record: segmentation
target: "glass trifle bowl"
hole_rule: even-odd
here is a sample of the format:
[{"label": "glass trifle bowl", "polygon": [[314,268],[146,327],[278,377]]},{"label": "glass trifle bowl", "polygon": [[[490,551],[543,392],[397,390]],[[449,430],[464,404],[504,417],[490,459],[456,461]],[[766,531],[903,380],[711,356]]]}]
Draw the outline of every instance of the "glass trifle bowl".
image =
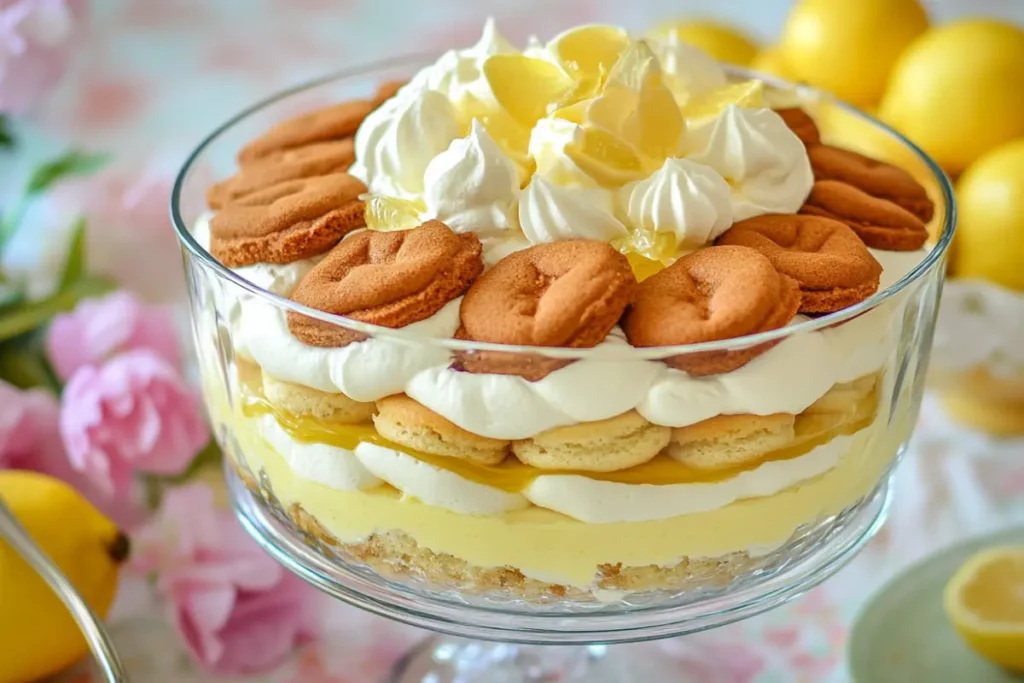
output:
[{"label": "glass trifle bowl", "polygon": [[[251,534],[287,567],[334,597],[382,615],[446,634],[404,659],[394,680],[628,680],[624,666],[643,666],[644,675],[663,675],[657,658],[625,662],[603,645],[681,635],[742,619],[782,603],[830,576],[867,540],[884,518],[890,473],[907,443],[917,417],[952,224],[952,194],[943,173],[913,145],[861,113],[836,105],[837,110],[906,151],[900,183],[914,176],[930,187],[928,225],[892,202],[881,207],[873,172],[897,172],[821,143],[814,122],[789,101],[811,93],[751,84],[751,75],[733,71],[686,104],[678,92],[699,87],[663,57],[633,82],[640,96],[632,111],[648,111],[668,91],[694,146],[642,169],[661,142],[642,135],[631,143],[643,153],[638,167],[618,163],[613,146],[630,137],[628,122],[607,140],[589,126],[602,105],[550,122],[552,107],[503,118],[487,111],[479,77],[502,99],[499,75],[527,66],[543,77],[559,50],[534,44],[525,59],[493,60],[510,52],[488,26],[480,45],[430,61],[413,57],[347,71],[284,92],[241,113],[207,138],[186,162],[173,191],[172,214],[183,248],[203,390],[239,516]],[[548,155],[563,120],[576,127],[565,159]],[[771,153],[738,165],[728,151],[759,144]],[[524,115],[536,116],[527,149],[515,146]],[[822,179],[861,193],[832,200]],[[452,120],[440,94],[468,105]],[[488,646],[462,637],[521,644]],[[681,218],[664,218],[659,198]],[[436,77],[446,63],[459,78]],[[207,187],[210,170],[226,181]],[[622,55],[648,54],[631,43]]]}]

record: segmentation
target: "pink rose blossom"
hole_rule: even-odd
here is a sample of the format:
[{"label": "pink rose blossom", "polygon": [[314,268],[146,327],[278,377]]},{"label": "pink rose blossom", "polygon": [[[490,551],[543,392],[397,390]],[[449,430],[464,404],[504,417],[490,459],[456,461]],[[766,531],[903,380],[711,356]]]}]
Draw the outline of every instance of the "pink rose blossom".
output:
[{"label": "pink rose blossom", "polygon": [[63,480],[75,488],[122,528],[131,529],[141,521],[141,510],[130,490],[122,491],[115,499],[103,494],[93,483],[72,467],[65,452],[59,429],[60,406],[53,395],[41,389],[21,390],[0,380],[0,469],[15,469],[35,471]]},{"label": "pink rose blossom", "polygon": [[229,511],[216,508],[212,491],[205,485],[196,483],[170,490],[152,526],[137,536],[134,569],[158,575],[157,588],[171,605],[174,621],[194,658],[210,671],[228,675],[255,673],[278,666],[297,646],[312,640],[318,629],[315,591],[270,558],[245,533]]},{"label": "pink rose blossom", "polygon": [[23,114],[54,86],[64,72],[76,28],[75,10],[82,5],[81,1],[53,0],[0,0],[0,112]]},{"label": "pink rose blossom", "polygon": [[46,340],[47,353],[51,364],[59,377],[66,382],[82,366],[99,364],[118,352],[141,348],[149,348],[177,368],[181,365],[181,354],[174,322],[168,309],[144,304],[131,292],[119,291],[102,298],[82,301],[73,312],[56,316],[50,326]]},{"label": "pink rose blossom", "polygon": [[60,429],[71,464],[95,482],[106,492],[113,495],[129,486],[134,472],[168,476],[180,474],[210,438],[200,401],[175,368],[151,349],[136,349],[116,356],[101,366],[82,366],[71,378],[65,387],[60,418]]},{"label": "pink rose blossom", "polygon": [[55,397],[46,391],[38,389],[23,391],[0,380],[0,469],[28,469],[36,471],[48,471],[52,461],[65,458],[59,438],[55,439],[59,408]]}]

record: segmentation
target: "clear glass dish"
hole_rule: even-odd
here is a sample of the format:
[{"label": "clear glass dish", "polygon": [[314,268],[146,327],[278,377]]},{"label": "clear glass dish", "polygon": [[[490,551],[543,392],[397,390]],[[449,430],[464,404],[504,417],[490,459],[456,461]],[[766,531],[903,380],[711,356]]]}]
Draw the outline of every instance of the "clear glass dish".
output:
[{"label": "clear glass dish", "polygon": [[[847,107],[830,102],[830,122],[847,120],[847,130],[868,130],[900,153],[900,164],[932,188],[937,209],[929,253],[893,277],[870,299],[842,311],[750,337],[678,347],[636,348],[620,342],[584,349],[505,346],[425,336],[415,330],[382,328],[310,309],[253,284],[213,259],[193,233],[205,216],[208,178],[230,175],[240,146],[283,118],[333,101],[370,96],[380,83],[412,74],[424,59],[406,58],[333,75],[274,96],[235,117],[208,137],[187,160],[173,189],[172,215],[183,249],[203,390],[215,432],[224,450],[234,504],[249,533],[286,566],[327,593],[377,614],[454,636],[533,645],[586,645],[561,652],[442,638],[412,654],[394,680],[540,681],[556,672],[566,680],[626,680],[624,664],[603,645],[682,635],[747,618],[800,594],[837,571],[876,530],[887,508],[889,475],[907,444],[917,417],[953,224],[952,193],[946,177],[919,149],[883,125]],[[713,470],[685,458],[720,460],[737,447],[722,430],[696,434],[691,428],[725,412],[742,435],[767,430],[772,441],[755,460]],[[637,465],[611,472],[539,469],[523,462],[566,447],[636,459]],[[303,316],[358,339],[341,348],[313,349],[288,336],[287,316]],[[735,358],[760,353],[740,370],[698,378],[676,369]],[[542,368],[543,379],[462,371],[478,361]],[[405,391],[414,401],[412,417],[382,399]],[[317,390],[301,387],[311,368],[318,369]],[[642,661],[645,675],[657,675],[658,661]],[[668,458],[666,442],[686,455]]]}]

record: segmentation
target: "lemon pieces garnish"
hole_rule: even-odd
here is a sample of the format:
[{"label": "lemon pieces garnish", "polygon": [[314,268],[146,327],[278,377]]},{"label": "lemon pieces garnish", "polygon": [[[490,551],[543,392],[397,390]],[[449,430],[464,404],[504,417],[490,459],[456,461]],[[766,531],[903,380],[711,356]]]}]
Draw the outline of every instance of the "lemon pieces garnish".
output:
[{"label": "lemon pieces garnish", "polygon": [[565,120],[580,127],[571,143],[564,150],[577,166],[603,186],[616,187],[641,177],[659,167],[667,157],[678,153],[685,125],[673,95],[665,85],[657,58],[644,42],[635,42],[628,46],[609,73],[602,92],[594,97],[564,106],[554,111],[550,117]]},{"label": "lemon pieces garnish", "polygon": [[656,232],[649,229],[637,228],[630,231],[628,235],[612,240],[612,245],[626,256],[638,281],[642,281],[662,270],[672,262],[677,255],[678,247],[675,234],[667,232]]},{"label": "lemon pieces garnish", "polygon": [[627,34],[622,28],[603,25],[589,25],[568,30],[551,40],[548,45],[548,51],[567,73],[577,84],[575,92],[577,98],[589,97],[597,93],[600,89],[614,66],[631,42]]},{"label": "lemon pieces garnish", "polygon": [[562,102],[575,86],[574,81],[557,65],[543,59],[525,56],[521,54],[500,54],[489,57],[484,63],[483,72],[498,104],[519,124],[530,129],[547,114],[554,103]]},{"label": "lemon pieces garnish", "polygon": [[415,201],[381,195],[369,195],[364,198],[366,203],[365,212],[365,222],[368,229],[382,232],[408,230],[418,227],[422,222],[422,216],[426,209],[425,204]]},{"label": "lemon pieces garnish", "polygon": [[666,158],[677,154],[685,127],[684,121],[672,92],[665,83],[659,60],[645,41],[633,42],[616,65],[609,77],[603,98],[615,98],[633,105],[632,110],[622,122],[622,137],[658,167]]},{"label": "lemon pieces garnish", "polygon": [[683,108],[683,114],[688,124],[695,124],[715,117],[728,106],[735,105],[744,108],[759,108],[764,106],[764,85],[762,81],[756,80],[748,80],[743,82],[727,85],[700,95],[694,96]]},{"label": "lemon pieces garnish", "polygon": [[962,637],[977,653],[996,664],[1016,673],[1024,673],[1024,546],[1002,546],[980,552],[968,560],[956,573],[944,590],[944,607],[948,616]]},{"label": "lemon pieces garnish", "polygon": [[600,128],[581,126],[574,141],[565,147],[565,153],[578,167],[601,185],[608,187],[618,187],[644,176],[644,165],[634,148],[616,136]]}]

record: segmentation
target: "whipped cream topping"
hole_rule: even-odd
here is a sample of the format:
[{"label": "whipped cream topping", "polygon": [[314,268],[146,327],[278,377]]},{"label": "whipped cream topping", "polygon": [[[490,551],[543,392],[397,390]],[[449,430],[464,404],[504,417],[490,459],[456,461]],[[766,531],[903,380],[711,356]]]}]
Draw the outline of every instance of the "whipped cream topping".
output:
[{"label": "whipped cream topping", "polygon": [[[574,161],[569,151],[583,148],[583,125],[550,114],[539,119],[530,131],[526,151],[490,137],[476,117],[503,116],[485,72],[485,64],[492,56],[519,53],[489,21],[478,44],[466,50],[450,51],[420,72],[391,100],[365,120],[356,135],[357,162],[350,171],[365,182],[372,192],[417,201],[427,207],[424,217],[439,217],[460,231],[472,231],[484,237],[519,224],[530,243],[575,238],[612,239],[634,229],[651,227],[676,234],[678,244],[691,248],[702,246],[728,227],[727,222],[766,213],[795,212],[807,197],[813,180],[804,146],[773,111],[727,107],[716,117],[683,135],[683,146],[659,168],[623,173],[622,182],[633,181],[634,197],[598,183]],[[723,69],[705,53],[672,35],[650,45],[670,92],[680,105],[728,83]],[[558,65],[568,76],[570,71],[551,50],[561,36],[546,45],[532,38],[523,54]],[[637,95],[617,91],[601,110],[629,109],[610,100]],[[731,206],[727,208],[721,190],[731,185]],[[682,157],[704,167],[700,169],[680,162]]]},{"label": "whipped cream topping", "polygon": [[499,54],[516,53],[518,49],[498,32],[493,16],[486,21],[481,37],[475,45],[466,49],[455,49],[447,51],[433,64],[420,71],[408,85],[414,90],[421,88],[441,93],[460,110],[471,109],[481,104],[488,105],[494,104],[494,95],[483,74],[482,66],[488,57]]},{"label": "whipped cream topping", "polygon": [[460,514],[476,514],[483,515],[496,514],[529,507],[529,502],[522,494],[513,493],[468,480],[447,470],[428,464],[400,451],[364,442],[356,447],[355,454],[361,464],[369,471],[401,492],[405,498],[414,499],[431,506],[444,508]]},{"label": "whipped cream topping", "polygon": [[372,192],[407,199],[420,199],[424,191],[424,172],[433,158],[447,149],[453,140],[463,135],[464,126],[458,113],[448,98],[439,92],[406,84],[397,94],[368,116],[355,134],[356,161],[348,172],[363,181]]},{"label": "whipped cream topping", "polygon": [[732,188],[734,221],[768,213],[795,213],[803,204],[809,194],[814,181],[812,169],[804,145],[788,127],[779,115],[768,109],[750,109],[730,105],[714,118],[690,128],[686,136],[687,158],[710,167],[726,178]]},{"label": "whipped cream topping", "polygon": [[632,225],[675,235],[677,245],[696,247],[709,243],[731,227],[733,220],[730,185],[714,169],[687,159],[669,158],[657,172],[645,179],[628,184],[620,190],[620,200]]},{"label": "whipped cream topping", "polygon": [[727,85],[727,76],[724,70],[715,59],[702,50],[679,39],[678,32],[672,30],[667,38],[661,41],[652,41],[651,46],[659,60],[669,86],[680,105],[684,105],[694,96],[701,95]]},{"label": "whipped cream topping", "polygon": [[606,241],[627,235],[627,228],[615,215],[612,194],[600,188],[559,185],[540,175],[534,175],[530,183],[522,193],[519,206],[519,219],[524,235],[532,244],[568,239],[588,239]]},{"label": "whipped cream topping", "polygon": [[456,232],[475,232],[482,238],[518,229],[518,207],[519,171],[477,120],[473,120],[470,133],[467,137],[455,139],[446,150],[432,159],[426,168],[423,181],[427,217],[441,220]]},{"label": "whipped cream topping", "polygon": [[[402,392],[407,382],[420,371],[449,361],[449,352],[419,342],[394,339],[372,338],[333,348],[308,346],[291,335],[287,327],[285,311],[267,302],[251,301],[243,307],[240,325],[236,334],[253,359],[274,378],[331,393],[342,393],[357,401],[373,401],[386,396]],[[451,338],[459,326],[460,298],[450,302],[432,317],[402,328],[420,337]]]}]

